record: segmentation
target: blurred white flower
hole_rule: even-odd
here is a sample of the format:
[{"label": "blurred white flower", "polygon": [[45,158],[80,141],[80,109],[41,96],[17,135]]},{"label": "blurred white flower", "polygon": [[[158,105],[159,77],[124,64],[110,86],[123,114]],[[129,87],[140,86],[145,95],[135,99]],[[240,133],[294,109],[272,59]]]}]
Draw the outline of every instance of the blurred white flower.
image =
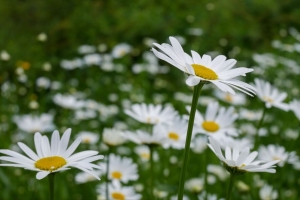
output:
[{"label": "blurred white flower", "polygon": [[75,110],[83,107],[84,105],[84,101],[79,101],[75,96],[69,95],[65,95],[58,93],[59,94],[55,94],[53,98],[54,103],[64,108],[71,109],[75,109]]},{"label": "blurred white flower", "polygon": [[135,104],[131,106],[131,109],[125,109],[125,111],[124,111],[126,114],[140,122],[148,124],[168,123],[172,123],[174,119],[178,117],[178,112],[174,110],[174,108],[170,106],[165,106],[163,109],[163,106],[159,104],[160,105],[156,105],[150,104],[148,105],[144,103],[140,104]]},{"label": "blurred white flower", "polygon": [[[137,130],[136,132],[127,131],[122,135],[125,137],[129,140],[137,144],[154,145],[162,145],[163,141],[165,138],[165,136],[163,136],[160,134],[158,134],[154,129],[152,134],[150,134],[146,132],[141,130]],[[154,128],[155,130],[155,127]]]},{"label": "blurred white flower", "polygon": [[268,162],[276,160],[278,161],[278,166],[283,167],[284,165],[287,161],[289,156],[289,152],[286,152],[285,148],[282,146],[275,145],[271,144],[272,145],[265,146],[261,146],[259,149],[259,159],[265,162]]},{"label": "blurred white flower", "polygon": [[85,110],[76,110],[75,113],[75,118],[79,120],[83,120],[92,119],[96,117],[97,115],[96,111],[94,110],[87,109]]},{"label": "blurred white flower", "polygon": [[199,137],[195,137],[192,141],[191,145],[191,149],[194,153],[198,153],[199,154],[203,152],[204,152],[204,151],[207,147],[207,137],[203,137],[197,136]]},{"label": "blurred white flower", "polygon": [[82,143],[91,144],[96,144],[98,142],[99,138],[99,134],[87,131],[82,131],[78,133],[77,136],[79,138],[81,138]]},{"label": "blurred white flower", "polygon": [[49,79],[45,77],[39,77],[38,79],[37,77],[36,84],[38,87],[46,89],[50,87],[51,83],[50,79]]},{"label": "blurred white flower", "polygon": [[191,192],[196,193],[200,193],[203,189],[204,185],[204,181],[203,178],[191,178],[193,179],[186,180],[185,185],[185,189]]},{"label": "blurred white flower", "polygon": [[298,100],[292,100],[294,101],[290,102],[289,107],[290,105],[290,110],[292,110],[300,122],[300,101]]},{"label": "blurred white flower", "polygon": [[83,60],[85,64],[89,66],[94,65],[100,66],[100,65],[102,58],[100,55],[100,54],[95,53],[93,54],[88,54],[83,57]]},{"label": "blurred white flower", "polygon": [[247,172],[263,172],[274,173],[277,171],[273,168],[275,167],[274,165],[280,161],[278,160],[273,160],[269,162],[263,163],[260,161],[254,161],[258,154],[256,151],[250,153],[250,149],[247,147],[241,151],[238,147],[234,147],[232,150],[230,147],[226,147],[225,153],[225,157],[224,157],[219,144],[214,138],[210,137],[209,138],[210,144],[208,144],[208,145],[215,154],[223,163],[223,164],[227,171],[236,175],[241,174],[243,174]]},{"label": "blurred white flower", "polygon": [[[195,125],[194,129],[194,133],[199,133],[218,138],[226,136],[226,134],[233,136],[237,136],[238,134],[237,130],[233,127],[233,122],[237,119],[238,115],[234,112],[234,108],[230,107],[227,109],[223,107],[219,107],[219,106],[218,102],[211,102],[206,109],[206,112],[204,118],[202,115],[199,111],[196,110],[194,125]],[[191,107],[187,105],[187,110],[190,111]]]},{"label": "blurred white flower", "polygon": [[123,144],[126,140],[126,138],[122,135],[124,135],[123,131],[113,128],[105,128],[103,131],[102,137],[103,137],[102,139],[105,144],[111,146],[117,146]]},{"label": "blurred white flower", "polygon": [[271,85],[270,83],[256,78],[255,81],[255,85],[254,85],[257,91],[257,95],[261,101],[265,102],[265,107],[269,108],[273,106],[283,110],[286,111],[290,110],[288,104],[284,103],[283,102],[287,96],[287,93],[285,92],[279,92],[279,90]]},{"label": "blurred white flower", "polygon": [[247,147],[250,147],[248,148],[252,149],[254,145],[252,141],[249,139],[244,137],[240,139],[236,138],[233,138],[229,136],[224,136],[226,137],[216,138],[215,138],[219,143],[220,144],[222,149],[225,150],[227,146],[231,148],[232,150],[234,147],[238,147],[239,149],[243,149]]},{"label": "blurred white flower", "polygon": [[10,55],[6,52],[8,51],[2,50],[0,54],[0,58],[1,60],[6,61],[10,60]]},{"label": "blurred white flower", "polygon": [[[84,172],[80,172],[76,174],[75,179],[76,183],[79,184],[87,183],[88,182],[98,180],[95,177],[88,173]],[[97,170],[98,171],[94,170],[93,172],[98,176],[101,176],[102,172],[103,171]]]},{"label": "blurred white flower", "polygon": [[278,198],[278,192],[275,190],[269,185],[265,184],[259,191],[259,196],[261,200],[273,200]]},{"label": "blurred white flower", "polygon": [[129,44],[123,43],[121,43],[117,45],[113,48],[112,52],[112,56],[115,58],[120,58],[127,54],[131,52],[132,48]]},{"label": "blurred white flower", "polygon": [[95,46],[87,45],[83,45],[79,46],[77,50],[79,54],[90,54],[95,52],[96,51],[96,47]]},{"label": "blurred white flower", "polygon": [[47,34],[43,32],[39,34],[38,33],[37,40],[41,42],[45,42],[47,39]]},{"label": "blurred white flower", "polygon": [[222,167],[218,165],[209,164],[208,166],[207,164],[207,170],[208,172],[213,174],[219,178],[219,179],[223,181],[227,179],[229,177],[229,173]]},{"label": "blurred white flower", "polygon": [[243,108],[242,107],[239,111],[239,116],[241,119],[245,119],[251,121],[259,120],[261,118],[262,114],[262,110],[250,110]]},{"label": "blurred white flower", "polygon": [[140,159],[144,162],[148,161],[150,158],[150,150],[148,146],[144,145],[142,145],[135,147],[135,149],[134,150],[137,155],[139,155]]},{"label": "blurred white flower", "polygon": [[15,116],[14,115],[13,120],[17,125],[19,129],[28,133],[43,132],[51,131],[54,130],[55,126],[53,123],[53,115],[51,114],[41,114],[40,116],[32,115],[25,115]]},{"label": "blurred white flower", "polygon": [[81,59],[77,58],[73,60],[63,60],[60,62],[60,66],[64,69],[68,70],[72,70],[77,68],[81,68],[83,65],[83,61]]},{"label": "blurred white flower", "polygon": [[225,93],[218,90],[216,90],[215,94],[217,97],[218,98],[223,101],[233,105],[245,105],[246,101],[246,97],[245,94],[241,93],[236,93],[238,94],[233,95],[229,93]]}]

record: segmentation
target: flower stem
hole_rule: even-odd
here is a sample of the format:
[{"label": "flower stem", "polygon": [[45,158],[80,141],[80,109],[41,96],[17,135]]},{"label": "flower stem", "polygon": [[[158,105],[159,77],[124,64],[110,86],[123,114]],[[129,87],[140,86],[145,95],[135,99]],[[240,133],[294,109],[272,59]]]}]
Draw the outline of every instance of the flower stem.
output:
[{"label": "flower stem", "polygon": [[151,145],[149,145],[150,153],[150,175],[151,173],[150,180],[149,195],[150,199],[154,199],[153,196],[153,188],[154,182],[153,184],[154,179],[153,181],[155,174],[154,176],[153,165],[153,146]]},{"label": "flower stem", "polygon": [[227,194],[226,199],[226,200],[230,200],[230,198],[232,190],[234,183],[234,179],[236,175],[232,174],[230,176],[230,181]]},{"label": "flower stem", "polygon": [[49,198],[50,200],[54,200],[54,182],[55,174],[57,173],[51,173],[48,175],[49,183],[49,189],[50,193]]},{"label": "flower stem", "polygon": [[111,148],[112,147],[108,146],[107,156],[106,163],[106,179],[105,177],[106,181],[106,199],[109,199],[109,188],[108,190],[109,186],[109,178],[108,180],[109,174],[109,156],[111,149]]},{"label": "flower stem", "polygon": [[181,173],[179,185],[178,200],[182,200],[183,198],[183,192],[185,180],[185,176],[187,169],[188,159],[190,148],[191,139],[192,135],[192,130],[193,130],[195,114],[197,106],[198,100],[201,90],[205,83],[200,82],[199,84],[194,87],[194,91],[193,96],[192,103],[188,125],[185,147],[184,151],[183,164],[181,171]]}]

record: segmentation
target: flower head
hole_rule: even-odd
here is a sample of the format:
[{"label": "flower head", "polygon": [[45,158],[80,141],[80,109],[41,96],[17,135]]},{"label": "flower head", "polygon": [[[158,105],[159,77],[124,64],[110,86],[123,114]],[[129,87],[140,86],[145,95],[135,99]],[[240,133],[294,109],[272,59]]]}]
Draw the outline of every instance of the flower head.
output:
[{"label": "flower head", "polygon": [[257,96],[264,102],[266,107],[269,108],[273,106],[283,110],[285,111],[289,110],[289,108],[288,104],[284,103],[283,102],[287,96],[288,95],[284,92],[280,92],[277,88],[273,87],[270,83],[259,79],[255,79],[255,87],[257,92]]},{"label": "flower head", "polygon": [[92,171],[95,169],[102,169],[97,165],[96,165],[91,162],[101,159],[103,159],[103,155],[98,155],[97,156],[98,152],[89,150],[73,154],[76,149],[80,143],[82,139],[78,138],[68,147],[69,140],[71,132],[71,129],[67,129],[61,138],[58,131],[54,131],[51,138],[51,145],[47,136],[42,136],[39,132],[35,133],[34,138],[35,147],[37,154],[33,151],[26,145],[18,141],[18,145],[27,156],[21,154],[10,150],[2,149],[1,148],[0,153],[7,155],[8,156],[1,156],[0,160],[11,162],[10,163],[0,164],[0,166],[7,166],[14,167],[23,168],[28,170],[37,171],[36,178],[40,180],[48,175],[48,174],[61,171],[65,171],[71,167],[77,168],[81,170],[90,174],[99,180],[99,178],[97,174]]},{"label": "flower head", "polygon": [[227,171],[234,175],[243,174],[246,172],[265,172],[274,173],[277,171],[273,168],[275,164],[279,162],[279,160],[275,160],[265,163],[260,162],[262,161],[254,161],[258,154],[256,151],[250,153],[250,149],[247,147],[243,149],[245,150],[240,151],[239,147],[234,147],[232,150],[230,147],[226,147],[225,152],[225,157],[224,157],[219,144],[214,138],[210,137],[209,138],[210,144],[207,144],[210,148],[215,154],[223,163]]},{"label": "flower head", "polygon": [[298,119],[299,121],[300,119],[300,101],[298,100],[292,100],[294,101],[290,102],[289,107],[290,105],[290,110],[292,110]]},{"label": "flower head", "polygon": [[177,117],[178,113],[171,106],[167,106],[163,108],[162,105],[157,105],[149,104],[149,105],[142,103],[144,104],[135,104],[131,106],[131,110],[128,109],[124,111],[126,114],[140,122],[148,124],[168,123],[172,123],[173,119]]},{"label": "flower head", "polygon": [[159,51],[154,48],[152,48],[153,53],[159,58],[167,62],[181,70],[189,75],[188,79],[186,80],[186,84],[190,86],[194,86],[200,83],[200,81],[211,82],[221,90],[232,94],[236,94],[232,88],[237,89],[251,96],[251,93],[255,94],[255,88],[248,84],[234,78],[241,76],[245,76],[249,72],[253,71],[253,69],[241,67],[242,68],[231,69],[236,64],[236,60],[232,59],[226,60],[226,57],[222,55],[218,56],[212,60],[211,56],[205,54],[201,57],[197,52],[191,50],[192,57],[184,52],[180,44],[176,38],[170,36],[171,45],[165,43],[161,45],[156,43],[153,44],[161,51]]},{"label": "flower head", "polygon": [[[213,102],[208,105],[204,118],[199,111],[196,111],[194,126],[195,124],[195,132],[204,134],[215,137],[222,137],[226,135],[226,134],[234,136],[238,136],[237,130],[232,126],[234,121],[237,119],[238,115],[234,113],[234,108],[232,107],[226,109],[223,107],[219,108],[219,106],[218,102]],[[187,107],[188,110],[190,110],[190,107]]]},{"label": "flower head", "polygon": [[259,149],[259,159],[263,161],[269,162],[274,160],[278,160],[278,166],[282,167],[282,165],[283,167],[286,161],[287,163],[289,156],[289,152],[286,152],[285,148],[281,146],[275,145],[270,145],[266,146],[261,146]]}]

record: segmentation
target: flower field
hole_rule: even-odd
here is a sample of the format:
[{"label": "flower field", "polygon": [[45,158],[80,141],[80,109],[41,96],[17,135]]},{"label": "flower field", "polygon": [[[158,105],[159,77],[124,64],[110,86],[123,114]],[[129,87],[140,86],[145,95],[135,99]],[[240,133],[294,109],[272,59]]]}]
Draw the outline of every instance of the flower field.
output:
[{"label": "flower field", "polygon": [[281,2],[276,4],[270,1],[192,1],[188,2],[181,0],[175,3],[142,1],[127,3],[120,1],[54,1],[40,2],[30,1],[14,1],[18,6],[13,5],[9,2],[0,2],[0,13],[4,14],[0,20],[4,28],[0,32],[0,139],[0,200],[16,199],[33,200],[140,200],[211,200],[228,199],[251,200],[299,199],[300,173],[300,87],[300,24],[296,1]]}]

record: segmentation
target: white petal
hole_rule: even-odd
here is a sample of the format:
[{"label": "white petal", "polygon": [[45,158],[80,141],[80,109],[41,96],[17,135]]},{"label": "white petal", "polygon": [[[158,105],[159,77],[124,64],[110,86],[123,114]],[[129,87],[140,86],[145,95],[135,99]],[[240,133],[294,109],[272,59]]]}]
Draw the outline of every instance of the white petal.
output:
[{"label": "white petal", "polygon": [[71,132],[71,130],[69,127],[64,133],[61,139],[59,147],[58,155],[59,155],[63,154],[66,150],[68,145]]},{"label": "white petal", "polygon": [[40,171],[42,172],[38,172],[36,175],[36,179],[40,180],[44,178],[49,174],[51,173],[47,171]]},{"label": "white petal", "polygon": [[68,158],[76,149],[80,143],[81,142],[81,138],[77,138],[70,146],[65,152],[65,153],[62,154],[63,157]]},{"label": "white petal", "polygon": [[195,76],[189,76],[186,81],[186,84],[190,86],[194,86],[198,84],[199,84],[199,83],[201,79],[199,77]]}]

